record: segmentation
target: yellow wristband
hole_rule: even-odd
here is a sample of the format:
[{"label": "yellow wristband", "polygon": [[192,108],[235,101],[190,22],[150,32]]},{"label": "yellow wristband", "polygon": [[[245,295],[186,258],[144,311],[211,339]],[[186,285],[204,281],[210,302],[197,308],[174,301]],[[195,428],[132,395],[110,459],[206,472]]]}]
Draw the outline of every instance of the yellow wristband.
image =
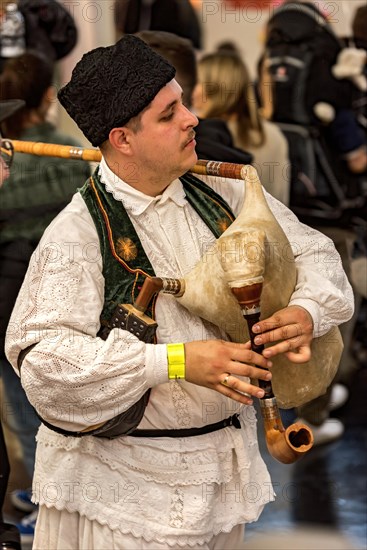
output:
[{"label": "yellow wristband", "polygon": [[185,379],[185,349],[183,343],[178,343],[176,344],[167,344],[168,375],[168,379]]}]

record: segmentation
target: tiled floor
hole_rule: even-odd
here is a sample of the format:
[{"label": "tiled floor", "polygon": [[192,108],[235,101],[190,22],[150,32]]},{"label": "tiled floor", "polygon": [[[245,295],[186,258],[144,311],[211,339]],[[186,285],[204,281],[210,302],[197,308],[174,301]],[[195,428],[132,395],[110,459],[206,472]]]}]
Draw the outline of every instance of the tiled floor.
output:
[{"label": "tiled floor", "polygon": [[[262,433],[261,418],[259,422],[259,439],[264,458],[271,473],[277,495],[275,502],[268,505],[257,522],[246,527],[246,539],[249,548],[256,548],[260,550],[280,548],[285,549],[284,544],[277,547],[275,543],[277,534],[292,533],[294,529],[310,525],[314,531],[317,527],[326,527],[333,533],[342,533],[350,543],[350,548],[367,549],[367,494],[366,490],[367,472],[367,410],[365,397],[367,389],[367,365],[362,364],[354,375],[350,387],[350,398],[344,407],[333,414],[344,421],[346,429],[343,437],[335,443],[314,448],[298,462],[292,465],[284,465],[275,461],[266,450]],[[10,432],[6,431],[12,470],[9,485],[9,491],[15,488],[27,487],[29,481],[22,466],[16,441]],[[13,522],[19,520],[20,515],[16,513],[7,499],[4,508],[6,519]],[[257,542],[264,533],[271,533],[271,546],[257,546]],[[297,548],[323,550],[327,548],[324,544],[320,546],[301,546]],[[348,543],[345,548],[349,550]]]}]

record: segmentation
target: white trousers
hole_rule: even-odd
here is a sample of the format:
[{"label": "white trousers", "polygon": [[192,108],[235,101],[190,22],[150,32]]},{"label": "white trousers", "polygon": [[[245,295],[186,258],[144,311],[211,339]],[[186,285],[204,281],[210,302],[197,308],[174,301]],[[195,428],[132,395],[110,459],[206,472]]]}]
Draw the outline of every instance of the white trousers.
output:
[{"label": "white trousers", "polygon": [[[32,550],[185,550],[181,545],[171,546],[154,541],[148,542],[141,538],[136,538],[131,534],[126,535],[118,531],[112,531],[108,526],[100,524],[96,521],[91,521],[75,512],[71,513],[65,510],[60,511],[54,508],[48,508],[40,505]],[[239,550],[244,548],[244,525],[238,525],[229,533],[221,533],[213,538],[207,543],[191,546],[188,550]]]}]

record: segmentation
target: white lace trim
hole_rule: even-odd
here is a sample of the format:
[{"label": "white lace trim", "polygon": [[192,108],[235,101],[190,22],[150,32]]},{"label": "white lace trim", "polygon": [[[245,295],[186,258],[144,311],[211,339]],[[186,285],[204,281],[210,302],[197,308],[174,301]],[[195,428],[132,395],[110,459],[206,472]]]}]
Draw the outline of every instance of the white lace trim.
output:
[{"label": "white lace trim", "polygon": [[[82,513],[70,506],[63,508],[56,506],[54,507],[60,511],[64,509],[71,513],[77,512],[80,516],[85,517],[90,521],[95,521],[101,525],[106,526],[113,531],[118,531],[125,535],[131,535],[137,539],[141,538],[149,543],[156,541],[161,544],[165,544],[174,548],[181,547],[182,549],[195,547],[208,543],[214,537],[222,533],[230,533],[234,527],[247,523],[256,522],[261,514],[264,507],[268,502],[266,502],[259,507],[259,511],[257,516],[250,520],[242,519],[241,523],[234,519],[230,519],[224,524],[219,527],[215,526],[212,531],[209,531],[204,534],[184,534],[172,534],[164,535],[160,532],[147,530],[144,534],[140,527],[130,526],[127,528],[121,524],[114,530],[110,524],[96,515]],[[46,508],[51,508],[52,506],[45,504]],[[273,497],[269,502],[274,500]]]},{"label": "white lace trim", "polygon": [[221,532],[229,532],[235,525],[256,520],[265,504],[274,498],[269,475],[259,453],[257,444],[252,436],[256,425],[249,422],[241,431],[230,428],[197,438],[154,442],[129,437],[102,443],[98,438],[88,437],[81,439],[64,438],[42,427],[39,432],[36,471],[34,478],[34,500],[46,506],[76,512],[111,528],[148,540],[190,546],[207,542],[212,536]]}]

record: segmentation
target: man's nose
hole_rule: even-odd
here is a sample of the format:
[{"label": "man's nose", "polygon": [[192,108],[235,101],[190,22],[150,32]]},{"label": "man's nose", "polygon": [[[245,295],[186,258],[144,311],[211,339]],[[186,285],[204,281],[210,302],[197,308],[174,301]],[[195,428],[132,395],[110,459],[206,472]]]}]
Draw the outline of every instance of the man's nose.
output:
[{"label": "man's nose", "polygon": [[183,107],[185,111],[185,123],[186,127],[192,127],[192,128],[198,125],[199,122],[198,119],[195,114],[191,112],[188,108],[183,105]]}]

